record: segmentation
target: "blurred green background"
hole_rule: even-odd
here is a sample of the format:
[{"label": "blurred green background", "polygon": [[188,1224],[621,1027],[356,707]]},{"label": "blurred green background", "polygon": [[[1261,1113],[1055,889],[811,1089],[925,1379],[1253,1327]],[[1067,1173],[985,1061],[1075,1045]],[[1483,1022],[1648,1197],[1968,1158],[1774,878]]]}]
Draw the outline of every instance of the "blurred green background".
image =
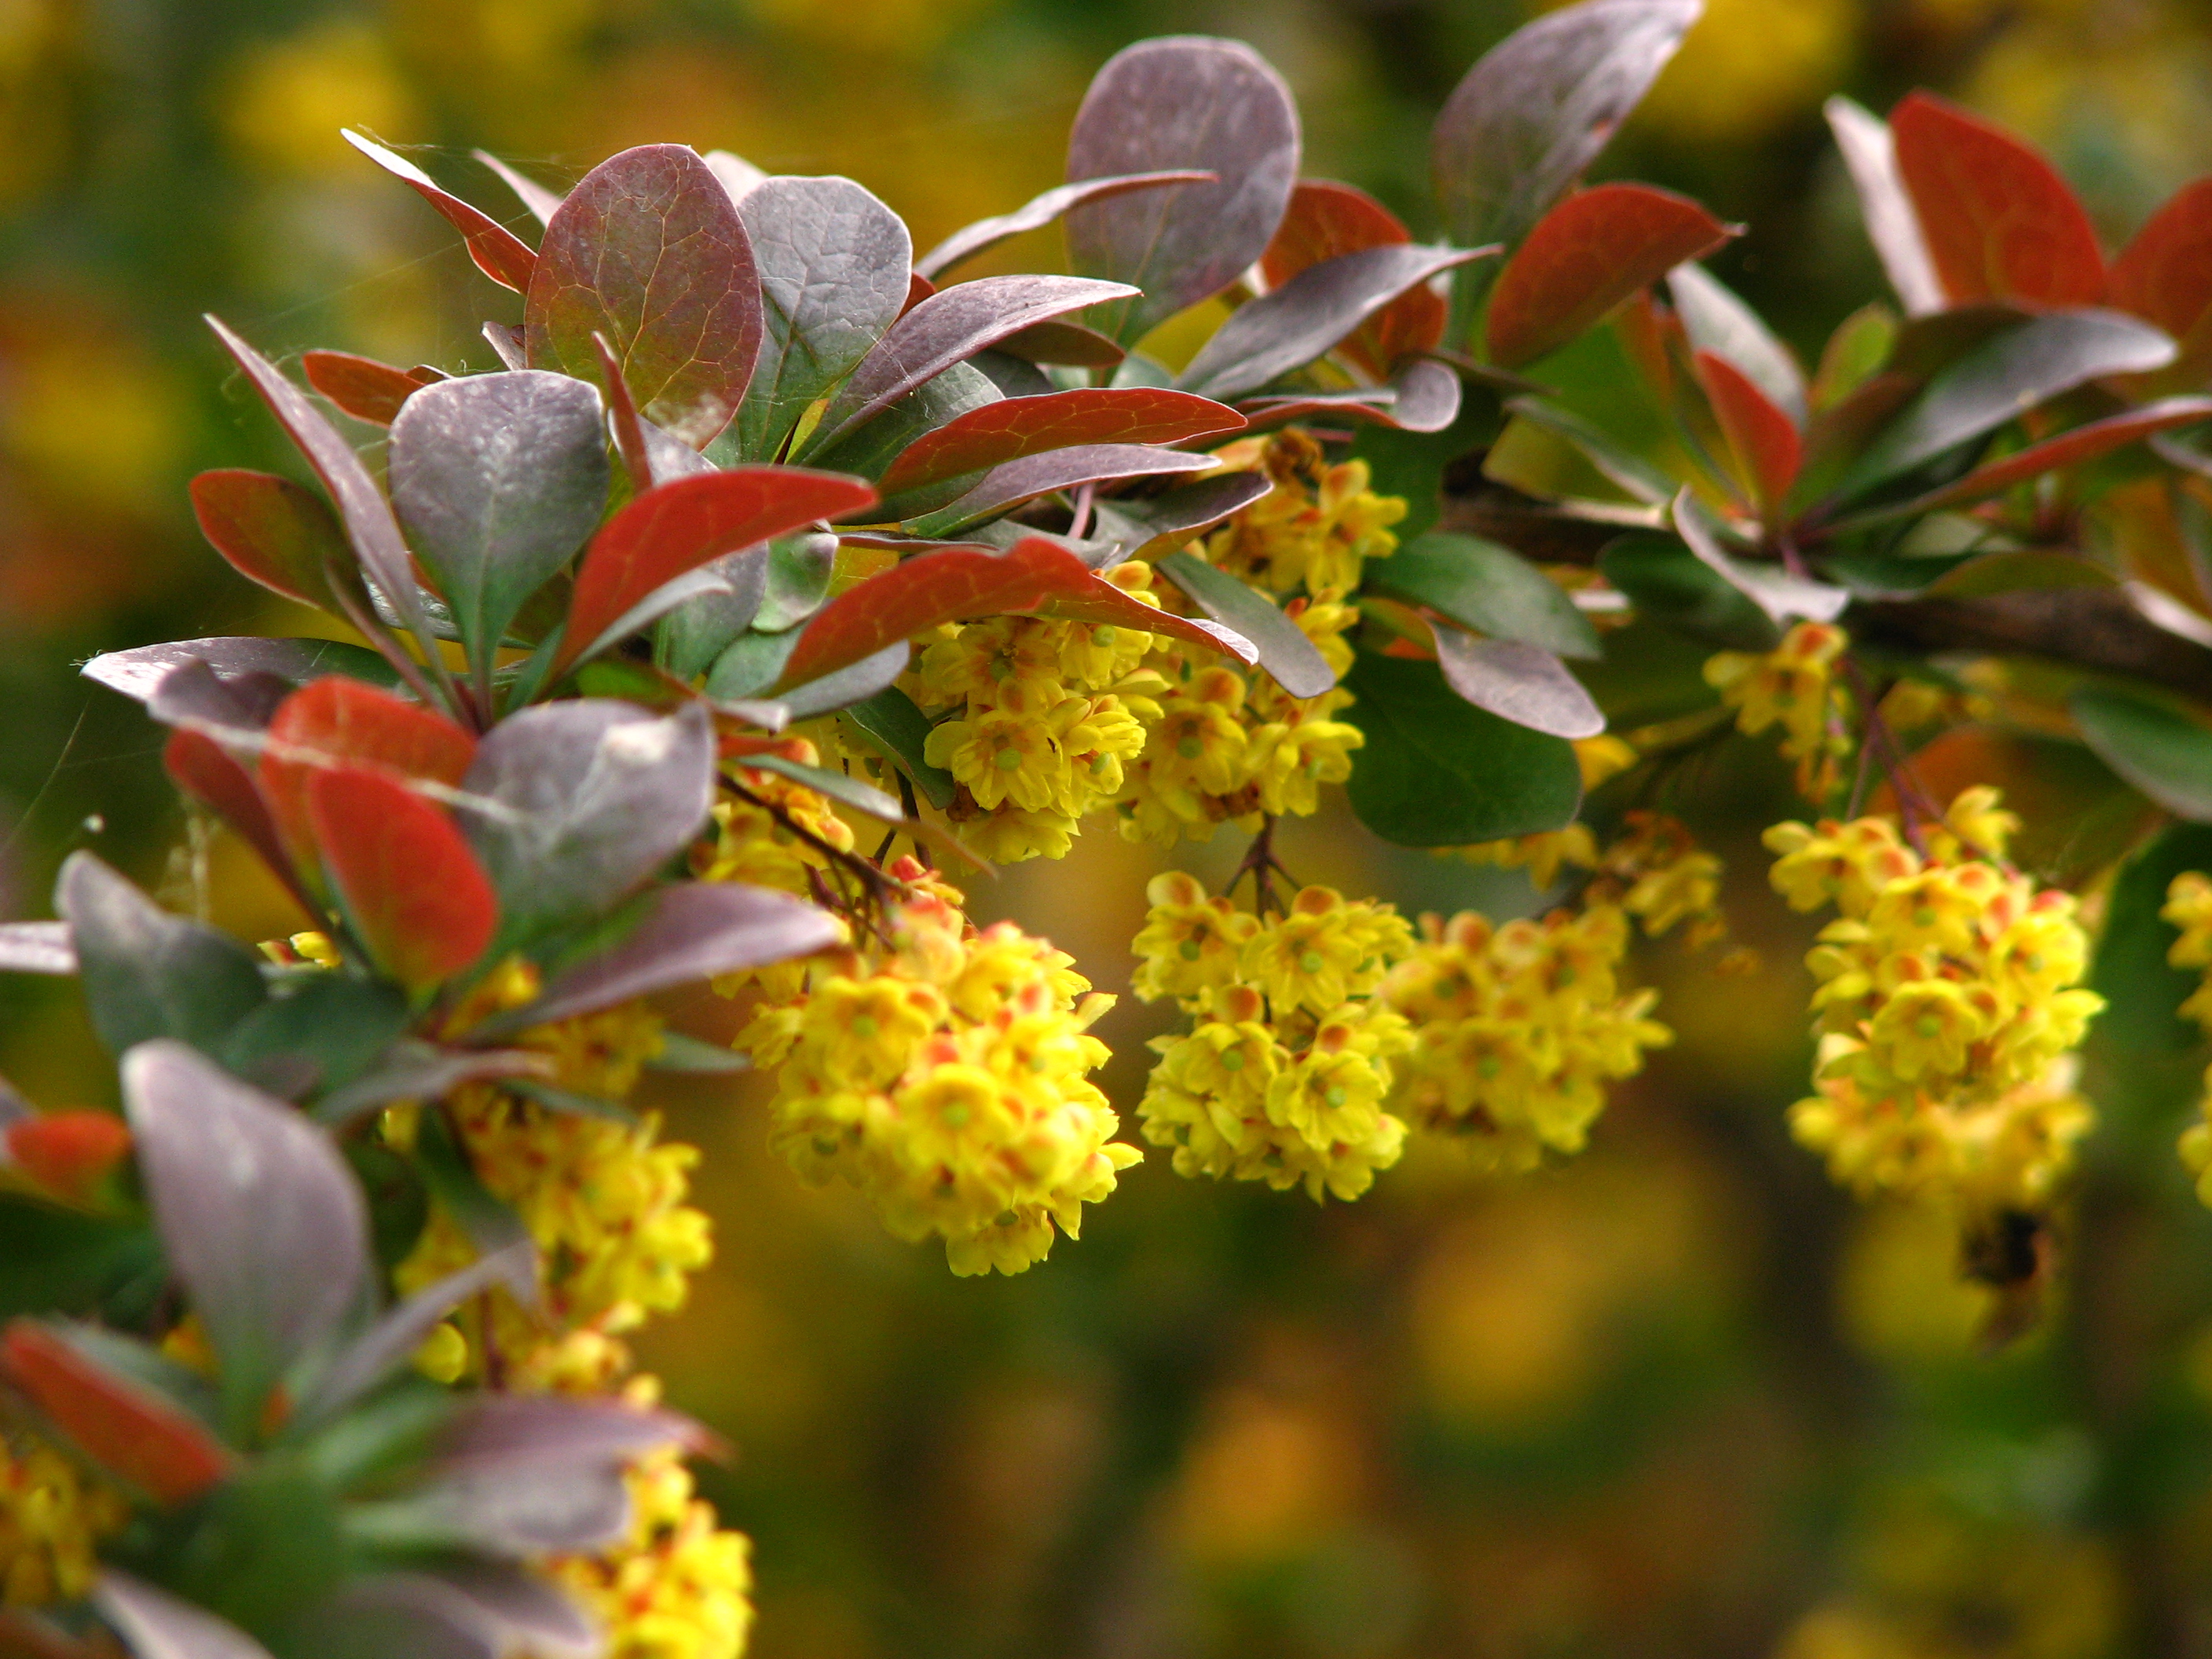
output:
[{"label": "blurred green background", "polygon": [[[1156,1153],[1048,1264],[1016,1280],[955,1281],[936,1253],[890,1242],[851,1194],[805,1192],[766,1151],[756,1093],[695,1084],[666,1091],[672,1132],[706,1146],[698,1196],[717,1218],[719,1255],[686,1314],[647,1336],[643,1358],[740,1449],[704,1485],[757,1543],[760,1659],[1753,1655],[1797,1659],[2069,1659],[2212,1652],[2212,1233],[2171,1155],[2191,1068],[2106,1035],[2092,1058],[2105,1108],[2044,1329],[1995,1356],[1978,1351],[1982,1297],[1959,1285],[1941,1218],[1850,1206],[1782,1129],[1804,1076],[1802,930],[1765,891],[1757,828],[1795,810],[1778,769],[1743,744],[1688,781],[1676,805],[1731,863],[1730,906],[1766,971],[1721,981],[1668,949],[1646,953],[1679,1042],[1616,1100],[1584,1158],[1517,1184],[1479,1184],[1438,1155],[1413,1157],[1357,1206],[1180,1182]],[[1198,29],[1246,37],[1277,62],[1302,97],[1309,171],[1372,188],[1426,234],[1426,125],[1466,64],[1527,14],[1501,0],[0,0],[0,915],[44,915],[53,866],[82,845],[252,935],[298,926],[228,847],[196,842],[158,775],[156,735],[133,708],[74,677],[84,656],[156,639],[301,627],[199,544],[183,486],[203,466],[289,462],[198,320],[212,309],[274,356],[315,344],[483,369],[479,324],[518,303],[477,278],[441,222],[339,143],[341,125],[368,128],[503,216],[514,204],[466,154],[483,145],[561,185],[623,145],[665,139],[732,149],[774,172],[850,173],[909,217],[919,246],[1058,180],[1065,129],[1093,67],[1140,35]],[[2174,185],[2212,166],[2212,11],[2174,0],[1709,0],[1707,18],[1602,166],[1692,192],[1750,229],[1718,265],[1805,352],[1878,284],[1818,110],[1838,89],[1881,109],[1913,84],[1942,88],[2048,145],[2116,240]],[[1093,834],[1068,866],[1022,866],[975,899],[1061,942],[1103,989],[1123,991],[1152,855]],[[1289,826],[1284,851],[1298,875],[1428,907],[1528,908],[1521,878],[1384,850],[1340,815]],[[113,1085],[65,986],[0,983],[0,1068],[49,1106],[109,1097]],[[1113,1018],[1115,1098],[1133,1104],[1158,1015],[1127,1003]],[[1056,232],[1003,249],[996,269],[1054,265]],[[1218,880],[1239,851],[1233,832],[1188,860]]]}]

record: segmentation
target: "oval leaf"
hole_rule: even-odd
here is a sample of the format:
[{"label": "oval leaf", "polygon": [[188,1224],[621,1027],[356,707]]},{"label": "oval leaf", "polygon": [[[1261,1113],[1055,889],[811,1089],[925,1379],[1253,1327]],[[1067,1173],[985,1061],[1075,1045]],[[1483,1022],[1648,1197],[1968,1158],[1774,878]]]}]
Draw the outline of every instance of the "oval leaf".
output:
[{"label": "oval leaf", "polygon": [[315,682],[285,701],[269,726],[258,769],[259,783],[283,842],[302,872],[318,869],[317,842],[308,803],[308,781],[318,772],[338,767],[378,769],[398,777],[457,787],[474,759],[477,742],[466,731],[436,713],[349,679],[333,677]]},{"label": "oval leaf", "polygon": [[92,658],[81,671],[86,678],[146,703],[179,665],[202,661],[228,678],[254,674],[270,674],[303,686],[327,676],[338,675],[386,688],[397,681],[388,660],[358,646],[324,640],[221,636],[167,642]]},{"label": "oval leaf", "polygon": [[1854,185],[1863,222],[1892,287],[1909,315],[1922,315],[1942,310],[1946,300],[1915,210],[1899,174],[1894,144],[1888,125],[1851,100],[1838,95],[1827,99],[1823,109]]},{"label": "oval leaf", "polygon": [[703,161],[684,145],[657,144],[625,150],[595,168],[569,193],[547,227],[526,297],[524,331],[527,364],[599,382],[602,373],[592,337],[603,333],[614,349],[631,396],[645,416],[696,448],[703,448],[734,416],[747,389],[763,334],[761,289],[749,240],[731,197]]},{"label": "oval leaf", "polygon": [[1322,357],[1393,302],[1447,270],[1487,255],[1486,252],[1401,245],[1369,247],[1305,268],[1280,287],[1240,307],[1208,340],[1181,378],[1187,388],[1224,399],[1247,395]]},{"label": "oval leaf", "polygon": [[464,801],[458,812],[498,892],[510,938],[544,926],[597,915],[628,895],[690,843],[706,817],[712,796],[715,744],[710,716],[701,705],[689,705],[671,718],[655,718],[631,704],[586,698],[532,707],[501,722],[483,739],[463,786],[479,805]]},{"label": "oval leaf", "polygon": [[1523,727],[1570,739],[1595,737],[1605,730],[1606,719],[1587,691],[1555,655],[1521,641],[1480,638],[1455,628],[1438,625],[1432,628],[1442,677],[1453,691],[1471,704]]},{"label": "oval leaf", "polygon": [[1751,601],[1778,626],[1797,617],[1826,623],[1836,620],[1850,601],[1849,590],[1793,574],[1778,565],[1740,560],[1729,552],[1718,531],[1686,485],[1674,500],[1671,516],[1674,529],[1698,559]]},{"label": "oval leaf", "polygon": [[[1285,215],[1259,265],[1267,289],[1279,289],[1304,270],[1347,253],[1410,242],[1410,232],[1382,203],[1351,185],[1325,180],[1303,180],[1295,187]],[[1360,325],[1338,348],[1360,368],[1376,379],[1386,378],[1402,358],[1435,349],[1443,340],[1448,322],[1448,305],[1431,285],[1412,288]]]},{"label": "oval leaf", "polygon": [[1786,412],[1770,399],[1752,380],[1722,355],[1708,350],[1698,350],[1692,358],[1699,380],[1735,461],[1737,472],[1764,515],[1773,515],[1786,498],[1802,465],[1802,444],[1796,427]]},{"label": "oval leaf", "polygon": [[71,853],[60,871],[55,894],[55,908],[67,922],[93,1024],[112,1053],[118,1055],[146,1040],[164,1036],[210,1048],[267,1000],[258,961],[252,953],[222,933],[161,909],[123,876],[88,851]]},{"label": "oval leaf", "polygon": [[196,1419],[171,1401],[92,1359],[56,1331],[27,1320],[15,1320],[0,1337],[0,1365],[11,1382],[86,1454],[125,1482],[165,1505],[187,1503],[227,1478],[235,1466],[232,1454]]},{"label": "oval leaf", "polygon": [[1187,550],[1158,558],[1155,566],[1213,619],[1249,640],[1256,649],[1258,665],[1271,674],[1285,694],[1301,699],[1320,696],[1335,686],[1337,677],[1310,638],[1269,598]]},{"label": "oval leaf", "polygon": [[1211,456],[1143,445],[1098,444],[1050,450],[995,466],[964,494],[945,507],[911,520],[913,534],[939,538],[1003,514],[1042,495],[1095,483],[1176,473],[1208,471],[1218,465]]},{"label": "oval leaf", "polygon": [[2177,355],[2173,341],[2161,331],[2123,313],[2099,309],[2055,312],[2032,319],[1979,344],[1948,365],[1860,456],[1834,490],[1837,497],[1846,500],[2017,417],[2048,400],[2096,378],[2162,368]]},{"label": "oval leaf", "polygon": [[349,921],[377,965],[411,991],[426,989],[450,978],[481,958],[497,927],[498,910],[492,886],[461,834],[444,811],[388,775],[355,769],[319,769],[309,774],[305,791],[310,823],[321,861]]},{"label": "oval leaf", "polygon": [[447,380],[411,398],[392,428],[388,477],[394,505],[448,606],[486,702],[497,647],[524,605],[590,538],[605,508],[610,481],[601,399],[591,386],[567,375],[526,370]]},{"label": "oval leaf", "polygon": [[1526,642],[1558,655],[1594,659],[1601,653],[1595,630],[1563,589],[1516,553],[1482,538],[1450,532],[1430,532],[1401,546],[1386,560],[1373,562],[1367,569],[1365,586],[1426,607],[1449,621],[1497,638]]},{"label": "oval leaf", "polygon": [[1485,325],[1490,361],[1509,369],[1533,362],[1577,338],[1629,296],[1684,262],[1708,252],[1734,234],[1694,201],[1652,186],[1617,183],[1599,185],[1565,198],[1536,225],[1499,274]]},{"label": "oval leaf", "polygon": [[403,370],[368,358],[339,351],[310,349],[302,355],[301,368],[311,386],[349,416],[368,423],[389,426],[407,399],[416,392],[447,378],[438,371],[422,367]]},{"label": "oval leaf", "polygon": [[1694,262],[1681,264],[1668,274],[1668,288],[1689,348],[1711,352],[1726,360],[1748,379],[1794,422],[1802,427],[1808,416],[1808,392],[1803,372],[1790,351],[1740,297]]},{"label": "oval leaf", "polygon": [[1237,406],[1252,425],[1273,427],[1316,416],[1352,419],[1361,422],[1422,434],[1442,432],[1457,418],[1462,398],[1459,374],[1440,363],[1425,358],[1408,362],[1385,386],[1338,393],[1300,394],[1245,400]]},{"label": "oval leaf", "polygon": [[751,466],[708,473],[659,486],[628,502],[594,537],[580,565],[556,669],[577,659],[619,619],[666,584],[721,556],[823,520],[860,509],[875,500],[874,489],[858,478],[794,467]]},{"label": "oval leaf", "polygon": [[1953,301],[2015,301],[2038,306],[2080,307],[2095,305],[2105,296],[2104,264],[2094,228],[2076,197],[2045,158],[2007,131],[1933,94],[1915,91],[1893,109],[1890,123],[1899,173],[1911,199],[1938,277]]},{"label": "oval leaf", "polygon": [[801,453],[817,456],[876,415],[963,359],[1037,322],[1127,294],[1125,285],[1065,276],[1014,276],[984,278],[955,286],[927,298],[899,318],[833,398]]},{"label": "oval leaf", "polygon": [[228,1413],[241,1427],[257,1424],[268,1393],[295,1364],[327,1342],[371,1293],[368,1214],[360,1186],[330,1137],[289,1107],[246,1085],[181,1042],[158,1040],[134,1047],[122,1061],[122,1086],[139,1166],[170,1266],[183,1282],[217,1358]]},{"label": "oval leaf", "polygon": [[908,491],[1049,450],[1100,444],[1167,445],[1237,430],[1245,424],[1243,417],[1218,402],[1183,392],[1147,387],[1083,387],[1034,397],[1006,398],[966,413],[914,441],[884,474],[879,487],[885,496]]},{"label": "oval leaf", "polygon": [[1066,213],[1066,231],[1071,261],[1079,273],[1127,283],[1139,292],[1098,307],[1089,320],[1122,345],[1132,345],[1163,320],[1223,290],[1265,251],[1283,216],[1299,167],[1300,137],[1297,107],[1279,75],[1254,50],[1240,42],[1194,35],[1142,40],[1111,58],[1095,76],[1071,130],[1066,173],[1073,182],[1164,170],[1191,169],[1213,173],[1217,182],[1091,201]]},{"label": "oval leaf", "polygon": [[1464,702],[1446,685],[1436,664],[1361,654],[1346,682],[1357,699],[1344,715],[1365,735],[1346,788],[1351,805],[1364,824],[1387,841],[1413,847],[1456,846],[1558,830],[1571,821],[1581,798],[1580,769],[1570,743],[1505,720]]},{"label": "oval leaf", "polygon": [[949,550],[920,556],[856,585],[823,608],[803,629],[778,683],[799,684],[861,660],[942,623],[1003,615],[1050,616],[1165,634],[1254,661],[1255,651],[1241,636],[1152,609],[1091,571],[1074,554],[1034,536],[1001,554]]},{"label": "oval leaf", "polygon": [[915,274],[933,283],[945,271],[1015,236],[1046,226],[1075,207],[1135,191],[1178,185],[1215,182],[1215,174],[1201,170],[1176,169],[1085,179],[1043,191],[1012,212],[975,222],[952,234],[915,263]]},{"label": "oval leaf", "polygon": [[1541,16],[1509,36],[1472,66],[1439,114],[1431,137],[1431,169],[1437,196],[1453,240],[1464,246],[1517,242],[1586,169],[1642,97],[1702,11],[1701,0],[1594,0]]},{"label": "oval leaf", "polygon": [[256,471],[229,469],[198,474],[190,487],[195,515],[207,539],[240,574],[279,595],[339,614],[345,614],[333,585],[342,583],[362,609],[368,605],[344,533],[322,499],[292,481]]},{"label": "oval leaf", "polygon": [[752,460],[774,459],[806,409],[852,372],[902,314],[908,295],[911,244],[905,223],[872,194],[848,179],[772,177],[744,195],[739,210],[760,271],[765,327],[760,353],[736,426],[737,455]]}]

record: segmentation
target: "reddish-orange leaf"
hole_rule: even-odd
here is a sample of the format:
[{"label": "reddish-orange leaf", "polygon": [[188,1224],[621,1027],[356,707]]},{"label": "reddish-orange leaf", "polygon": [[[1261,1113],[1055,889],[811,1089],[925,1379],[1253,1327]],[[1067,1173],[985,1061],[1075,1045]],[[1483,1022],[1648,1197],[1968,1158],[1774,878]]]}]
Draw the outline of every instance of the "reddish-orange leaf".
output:
[{"label": "reddish-orange leaf", "polygon": [[2156,433],[2212,420],[2212,398],[2177,396],[2082,425],[1986,464],[1911,504],[1915,512],[1961,505],[1994,496],[2018,483],[2061,468],[2081,465]]},{"label": "reddish-orange leaf", "polygon": [[313,682],[283,702],[271,721],[258,769],[261,790],[283,844],[303,873],[317,870],[319,860],[307,803],[308,780],[330,766],[373,766],[398,775],[457,786],[475,757],[475,738],[445,715],[346,677],[332,675]]},{"label": "reddish-orange leaf", "polygon": [[797,685],[866,659],[898,641],[943,623],[1002,615],[1047,616],[1168,635],[1253,661],[1253,647],[1238,635],[1146,606],[1087,568],[1076,556],[1042,538],[1029,538],[1002,555],[951,549],[915,556],[848,590],[809,621],[787,661],[780,685]]},{"label": "reddish-orange leaf", "polygon": [[33,1182],[51,1193],[70,1201],[83,1202],[90,1198],[98,1184],[129,1153],[131,1133],[123,1119],[112,1112],[92,1109],[69,1109],[40,1114],[16,1120],[6,1129],[4,1142],[9,1157]]},{"label": "reddish-orange leaf", "polygon": [[497,929],[497,902],[490,881],[459,829],[444,811],[387,773],[351,768],[314,772],[306,787],[309,820],[327,872],[356,932],[378,964],[410,990],[434,986],[478,960]]},{"label": "reddish-orange leaf", "polygon": [[345,413],[368,423],[389,426],[409,395],[445,377],[425,368],[402,369],[365,357],[339,351],[315,349],[304,352],[301,365],[311,386]]},{"label": "reddish-orange leaf", "polygon": [[2212,178],[2185,185],[2148,220],[2111,267],[2108,287],[2110,302],[2160,325],[2182,343],[2182,358],[2154,377],[2157,383],[2179,386],[2203,383],[2204,364],[2212,359]]},{"label": "reddish-orange leaf", "polygon": [[335,581],[358,586],[355,558],[343,532],[320,495],[289,479],[246,469],[221,469],[196,475],[189,486],[196,518],[210,542],[240,574],[278,594],[336,612],[343,610],[332,589]]},{"label": "reddish-orange leaf", "polygon": [[0,1335],[0,1365],[11,1382],[88,1455],[114,1475],[166,1505],[179,1504],[196,1498],[226,1478],[233,1468],[233,1455],[209,1431],[175,1406],[93,1362],[53,1332],[28,1320],[18,1319]]},{"label": "reddish-orange leaf", "polygon": [[1788,414],[1728,359],[1711,350],[1698,350],[1694,364],[1717,419],[1735,459],[1739,472],[1763,514],[1771,515],[1779,508],[1798,474],[1803,455],[1800,434]]},{"label": "reddish-orange leaf", "polygon": [[614,515],[594,538],[580,562],[556,672],[575,659],[633,607],[666,583],[716,557],[866,506],[876,499],[875,490],[864,481],[844,475],[789,466],[760,465],[731,469],[676,480],[639,495]]},{"label": "reddish-orange leaf", "polygon": [[1686,330],[1675,312],[1661,308],[1648,289],[1636,293],[1616,313],[1613,322],[1624,352],[1644,381],[1656,403],[1662,409],[1672,406],[1675,386],[1674,361],[1677,356],[1686,356],[1689,350]]},{"label": "reddish-orange leaf", "polygon": [[[1262,277],[1271,290],[1280,287],[1300,271],[1323,260],[1376,246],[1404,244],[1412,240],[1407,228],[1382,204],[1355,186],[1328,180],[1305,180],[1294,188],[1286,212],[1261,262]],[[1387,378],[1402,357],[1434,348],[1442,340],[1448,319],[1448,302],[1425,285],[1408,291],[1367,321],[1339,349],[1376,378]]]},{"label": "reddish-orange leaf", "polygon": [[1535,361],[1576,339],[1621,302],[1683,262],[1710,252],[1736,233],[1686,198],[1646,185],[1604,184],[1566,198],[1541,219],[1507,263],[1492,295],[1486,332],[1491,361],[1510,369]]},{"label": "reddish-orange leaf", "polygon": [[1241,429],[1245,417],[1224,404],[1188,392],[1153,387],[1095,387],[1000,400],[969,411],[915,440],[895,460],[878,486],[885,497],[1036,453],[1078,446],[1108,443],[1164,445]]},{"label": "reddish-orange leaf", "polygon": [[503,226],[465,201],[448,193],[409,161],[349,130],[341,135],[377,165],[409,184],[462,234],[472,260],[489,278],[517,292],[526,292],[538,259],[535,252]]},{"label": "reddish-orange leaf", "polygon": [[939,291],[937,285],[929,278],[916,271],[910,271],[908,294],[901,311],[902,315]]},{"label": "reddish-orange leaf", "polygon": [[1940,281],[1954,302],[1995,300],[2057,307],[2098,304],[2105,294],[2105,268],[2094,229],[2078,199],[2047,159],[2013,134],[1949,102],[1917,91],[1898,104],[1890,122],[1900,178],[1911,197]]},{"label": "reddish-orange leaf", "polygon": [[301,889],[295,866],[260,789],[248,769],[206,733],[187,728],[173,730],[164,749],[164,768],[180,791],[212,811],[260,855],[273,872],[313,915],[316,908]]}]

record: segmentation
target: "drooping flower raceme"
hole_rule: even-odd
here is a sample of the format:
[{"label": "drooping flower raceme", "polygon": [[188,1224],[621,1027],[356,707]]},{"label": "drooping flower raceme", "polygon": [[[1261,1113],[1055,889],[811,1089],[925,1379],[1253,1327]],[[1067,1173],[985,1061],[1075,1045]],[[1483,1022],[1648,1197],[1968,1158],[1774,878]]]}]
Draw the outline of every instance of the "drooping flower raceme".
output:
[{"label": "drooping flower raceme", "polygon": [[1894,820],[1882,817],[1777,824],[1766,832],[1774,885],[1795,908],[1809,911],[1832,902],[1839,912],[1806,959],[1819,983],[1812,1005],[1821,1040],[1814,1096],[1791,1109],[1793,1133],[1828,1160],[1832,1175],[1859,1191],[1952,1201],[1974,1223],[2011,1211],[2035,1214],[2047,1206],[2094,1115],[2072,1089],[2073,1054],[2103,1000],[2080,986],[2089,950],[2071,897],[1997,865],[2015,822],[1987,788],[1962,791],[1940,823],[1924,827],[1923,854],[1906,845]]},{"label": "drooping flower raceme", "polygon": [[1833,793],[1839,781],[1842,760],[1852,751],[1842,687],[1835,678],[1835,665],[1850,643],[1846,633],[1832,624],[1805,621],[1794,624],[1776,650],[1767,653],[1720,653],[1705,662],[1704,678],[1720,691],[1724,705],[1737,711],[1738,728],[1753,736],[1780,726],[1783,755],[1795,763],[1798,792],[1817,804]]}]

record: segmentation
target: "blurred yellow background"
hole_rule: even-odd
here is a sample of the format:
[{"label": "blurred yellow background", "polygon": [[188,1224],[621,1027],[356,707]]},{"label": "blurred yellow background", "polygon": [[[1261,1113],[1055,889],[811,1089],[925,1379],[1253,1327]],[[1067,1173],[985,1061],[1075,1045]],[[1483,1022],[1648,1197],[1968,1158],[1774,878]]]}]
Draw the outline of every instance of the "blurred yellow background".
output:
[{"label": "blurred yellow background", "polygon": [[[1802,933],[1765,890],[1756,830],[1792,810],[1781,775],[1747,750],[1698,775],[1678,806],[1730,862],[1730,906],[1767,972],[1724,981],[1662,949],[1644,963],[1679,1041],[1618,1098],[1581,1160],[1516,1184],[1482,1186],[1435,1153],[1401,1166],[1357,1206],[1180,1182],[1156,1153],[1048,1264],[1017,1279],[953,1280],[936,1253],[893,1243],[849,1193],[804,1191],[766,1151],[757,1095],[726,1083],[665,1085],[672,1133],[705,1146],[700,1200],[717,1216],[718,1262],[642,1357],[740,1449],[703,1484],[757,1545],[760,1659],[1783,1656],[1784,1659],[2072,1659],[2212,1650],[2212,1221],[2187,1197],[2159,1091],[2109,1043],[2099,1060],[2108,1109],[2051,1329],[1987,1357],[1940,1221],[1849,1206],[1783,1129],[1804,1074]],[[314,345],[483,369],[482,321],[514,317],[433,214],[340,143],[339,126],[368,130],[503,218],[521,216],[469,150],[481,145],[559,186],[623,145],[663,140],[732,149],[773,172],[849,173],[909,218],[918,246],[1058,181],[1066,127],[1095,65],[1142,34],[1207,30],[1252,40],[1301,94],[1310,173],[1365,185],[1427,234],[1426,124],[1467,64],[1528,14],[1504,0],[0,0],[0,915],[40,915],[59,857],[84,845],[251,935],[296,926],[227,846],[196,842],[158,775],[156,735],[134,708],[74,678],[84,656],[156,639],[303,627],[198,544],[183,486],[203,466],[289,462],[198,322],[211,309],[274,356]],[[2212,167],[2212,13],[2177,0],[1709,0],[1707,17],[1603,164],[1694,193],[1751,230],[1720,267],[1804,351],[1878,283],[1818,112],[1838,89],[1881,109],[1913,84],[1938,86],[2048,146],[2114,240],[2179,183]],[[1067,866],[1024,866],[974,895],[979,919],[1016,914],[1121,992],[1154,856],[1094,834]],[[1426,908],[1532,904],[1521,877],[1384,849],[1340,813],[1286,826],[1283,855],[1297,875]],[[112,1086],[67,987],[0,983],[0,1068],[46,1104],[104,1097]],[[1116,1103],[1133,1104],[1159,1018],[1127,1001],[1109,1022]],[[1054,268],[1051,231],[1008,244],[988,269]],[[1190,861],[1218,881],[1240,851],[1233,832]]]}]

